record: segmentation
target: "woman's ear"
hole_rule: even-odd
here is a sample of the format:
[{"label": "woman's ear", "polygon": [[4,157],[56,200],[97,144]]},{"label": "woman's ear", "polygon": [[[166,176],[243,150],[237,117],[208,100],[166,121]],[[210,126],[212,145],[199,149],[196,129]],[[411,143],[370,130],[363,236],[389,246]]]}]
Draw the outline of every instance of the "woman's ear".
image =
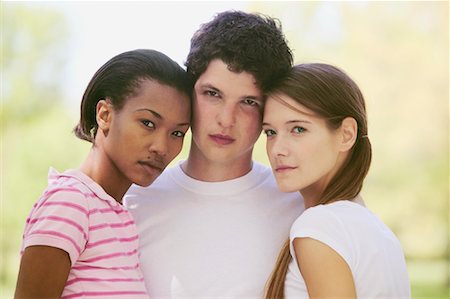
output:
[{"label": "woman's ear", "polygon": [[96,106],[96,119],[98,126],[98,130],[100,131],[101,130],[105,136],[107,136],[111,123],[113,111],[113,109],[112,105],[109,100],[105,99],[100,99]]},{"label": "woman's ear", "polygon": [[342,139],[341,142],[341,151],[348,151],[352,148],[356,141],[358,129],[358,125],[356,121],[353,117],[347,117],[342,121],[341,128]]}]

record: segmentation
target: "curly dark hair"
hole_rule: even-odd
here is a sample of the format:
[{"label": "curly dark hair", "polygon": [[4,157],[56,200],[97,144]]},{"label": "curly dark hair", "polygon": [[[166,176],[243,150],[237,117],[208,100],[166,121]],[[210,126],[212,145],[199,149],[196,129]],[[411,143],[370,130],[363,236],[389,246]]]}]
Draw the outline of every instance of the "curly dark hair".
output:
[{"label": "curly dark hair", "polygon": [[192,38],[190,50],[185,64],[188,72],[192,74],[195,80],[205,71],[210,61],[214,59],[221,59],[226,63],[231,71],[238,72],[246,71],[255,77],[257,85],[266,93],[270,88],[290,71],[293,61],[293,56],[281,29],[281,23],[278,19],[260,14],[237,11],[225,11],[216,15],[212,21],[201,25]]}]

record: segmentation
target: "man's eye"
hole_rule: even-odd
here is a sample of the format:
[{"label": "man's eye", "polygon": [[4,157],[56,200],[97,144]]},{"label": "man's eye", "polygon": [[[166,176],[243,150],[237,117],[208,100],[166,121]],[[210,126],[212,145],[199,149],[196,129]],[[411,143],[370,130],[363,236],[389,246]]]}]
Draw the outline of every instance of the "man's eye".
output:
[{"label": "man's eye", "polygon": [[211,90],[207,90],[206,89],[205,94],[212,97],[219,97],[219,93],[217,91]]},{"label": "man's eye", "polygon": [[259,104],[258,102],[252,99],[246,99],[245,98],[244,103],[251,106],[258,106]]}]

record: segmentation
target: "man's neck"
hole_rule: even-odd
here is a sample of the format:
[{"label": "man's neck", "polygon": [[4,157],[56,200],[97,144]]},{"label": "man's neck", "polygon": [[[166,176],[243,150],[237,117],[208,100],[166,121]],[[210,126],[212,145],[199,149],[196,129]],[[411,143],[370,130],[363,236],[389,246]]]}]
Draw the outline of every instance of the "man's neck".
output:
[{"label": "man's neck", "polygon": [[183,171],[189,176],[197,180],[208,182],[218,182],[225,181],[241,177],[250,172],[252,168],[252,164],[251,153],[233,161],[210,161],[200,154],[193,154],[191,151],[186,161],[181,166]]}]

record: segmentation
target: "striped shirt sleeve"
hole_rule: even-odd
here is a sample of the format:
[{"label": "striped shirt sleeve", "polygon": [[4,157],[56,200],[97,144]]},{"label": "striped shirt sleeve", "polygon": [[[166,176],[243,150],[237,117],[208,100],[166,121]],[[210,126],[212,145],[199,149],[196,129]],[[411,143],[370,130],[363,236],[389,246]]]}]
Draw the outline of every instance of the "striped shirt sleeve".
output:
[{"label": "striped shirt sleeve", "polygon": [[78,189],[73,187],[65,187],[49,190],[47,190],[42,199],[35,204],[27,220],[25,228],[23,244],[23,251],[26,247],[40,245],[54,247],[66,251],[69,255],[71,261],[71,265],[73,266],[86,244],[88,238],[89,216],[89,210],[86,196]]}]

